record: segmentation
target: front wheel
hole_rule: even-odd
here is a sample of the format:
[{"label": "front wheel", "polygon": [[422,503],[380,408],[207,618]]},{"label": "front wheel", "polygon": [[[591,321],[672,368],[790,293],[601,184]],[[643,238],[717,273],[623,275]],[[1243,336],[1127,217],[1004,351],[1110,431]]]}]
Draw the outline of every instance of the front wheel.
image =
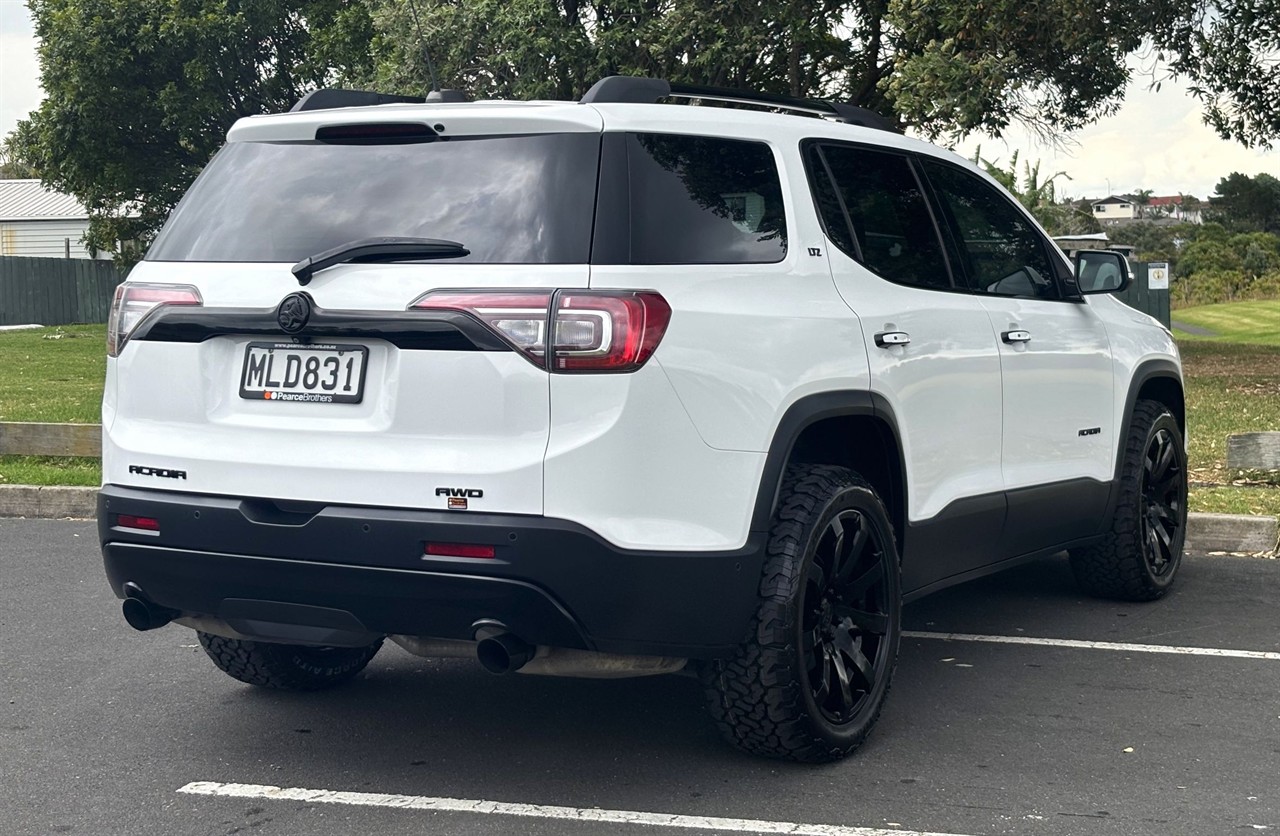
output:
[{"label": "front wheel", "polygon": [[808,762],[827,762],[846,756],[862,744],[875,724],[887,695],[896,662],[901,629],[900,565],[893,530],[883,503],[870,484],[849,469],[822,465],[794,465],[787,472],[768,544],[759,602],[750,637],[730,659],[706,663],[701,671],[710,711],[727,740],[749,753]]},{"label": "front wheel", "polygon": [[1175,418],[1162,403],[1143,399],[1136,404],[1125,446],[1115,506],[1106,539],[1095,546],[1071,551],[1071,564],[1078,583],[1088,592],[1102,597],[1133,601],[1150,601],[1162,597],[1172,585],[1183,556],[1187,514],[1187,463],[1182,434]]},{"label": "front wheel", "polygon": [[382,639],[366,647],[316,647],[280,644],[234,639],[198,632],[199,640],[206,653],[219,669],[241,682],[271,689],[306,691],[325,689],[348,681],[364,669],[381,647]]}]

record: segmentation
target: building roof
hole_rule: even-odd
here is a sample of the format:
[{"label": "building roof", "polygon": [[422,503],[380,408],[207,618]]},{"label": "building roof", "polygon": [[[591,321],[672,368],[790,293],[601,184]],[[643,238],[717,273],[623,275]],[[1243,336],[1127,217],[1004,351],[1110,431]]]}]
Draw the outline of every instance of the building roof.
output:
[{"label": "building roof", "polygon": [[19,221],[88,219],[88,212],[75,197],[46,189],[38,179],[16,179],[12,180],[0,180],[0,221]]},{"label": "building roof", "polygon": [[1098,233],[1092,233],[1072,235],[1054,236],[1053,240],[1057,241],[1072,240],[1109,241],[1107,233],[1103,232]]},{"label": "building roof", "polygon": [[1149,199],[1149,206],[1181,205],[1184,199],[1182,195],[1176,195],[1172,196],[1154,196]]},{"label": "building roof", "polygon": [[1134,202],[1134,198],[1132,196],[1124,195],[1118,196],[1112,195],[1098,201],[1092,201],[1092,205],[1107,204],[1129,204]]}]

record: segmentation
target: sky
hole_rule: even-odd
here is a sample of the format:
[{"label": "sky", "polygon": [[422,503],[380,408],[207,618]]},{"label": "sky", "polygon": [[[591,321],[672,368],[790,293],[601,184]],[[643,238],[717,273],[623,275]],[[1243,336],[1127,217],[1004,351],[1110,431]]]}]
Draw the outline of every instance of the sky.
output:
[{"label": "sky", "polygon": [[[1017,149],[1020,161],[1040,161],[1042,178],[1064,170],[1071,179],[1057,180],[1057,195],[1090,198],[1149,189],[1157,196],[1182,194],[1209,197],[1220,179],[1235,171],[1251,176],[1264,172],[1280,176],[1280,147],[1264,152],[1221,139],[1201,121],[1201,108],[1180,83],[1165,81],[1159,92],[1149,91],[1143,83],[1131,83],[1119,114],[1103,119],[1067,137],[1062,148],[1046,147],[1015,126],[1001,139],[973,136],[955,149],[969,159],[980,145],[983,158],[1005,165]],[[0,137],[6,136],[41,100],[33,29],[24,0],[0,0]]]}]

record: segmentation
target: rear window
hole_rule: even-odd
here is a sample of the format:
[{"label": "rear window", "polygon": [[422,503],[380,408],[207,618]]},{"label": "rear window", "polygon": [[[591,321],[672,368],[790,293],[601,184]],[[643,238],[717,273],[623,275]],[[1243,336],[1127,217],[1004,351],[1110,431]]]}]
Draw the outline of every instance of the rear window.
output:
[{"label": "rear window", "polygon": [[600,144],[598,133],[560,133],[556,134],[447,139],[411,144],[329,144],[318,142],[231,142],[216,156],[173,213],[146,257],[152,261],[293,262],[356,239],[377,236],[404,236],[446,239],[462,243],[472,254],[449,263],[586,263],[589,258]]},{"label": "rear window", "polygon": [[787,233],[781,186],[774,156],[768,145],[757,142],[680,135],[630,134],[627,141],[630,199],[630,264],[763,263],[782,261],[787,252]]}]

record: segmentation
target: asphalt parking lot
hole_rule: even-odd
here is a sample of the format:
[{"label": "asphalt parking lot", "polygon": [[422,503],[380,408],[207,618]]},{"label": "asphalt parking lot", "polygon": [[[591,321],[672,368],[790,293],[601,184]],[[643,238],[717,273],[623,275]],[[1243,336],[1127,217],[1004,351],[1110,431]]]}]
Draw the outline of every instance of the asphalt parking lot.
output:
[{"label": "asphalt parking lot", "polygon": [[[783,833],[864,836],[879,832],[965,834],[1210,834],[1280,831],[1280,560],[1192,556],[1172,596],[1152,606],[1093,601],[1077,593],[1064,559],[1048,559],[911,604],[894,691],[872,740],[851,760],[821,768],[751,759],[721,744],[704,711],[696,681],[676,676],[611,682],[489,675],[467,660],[421,660],[388,645],[356,682],[333,692],[307,695],[265,692],[239,684],[216,670],[183,627],[138,634],[126,626],[103,578],[93,523],[0,519],[0,834],[632,834]],[[1019,644],[1029,639],[1068,640],[1068,644]]]}]

